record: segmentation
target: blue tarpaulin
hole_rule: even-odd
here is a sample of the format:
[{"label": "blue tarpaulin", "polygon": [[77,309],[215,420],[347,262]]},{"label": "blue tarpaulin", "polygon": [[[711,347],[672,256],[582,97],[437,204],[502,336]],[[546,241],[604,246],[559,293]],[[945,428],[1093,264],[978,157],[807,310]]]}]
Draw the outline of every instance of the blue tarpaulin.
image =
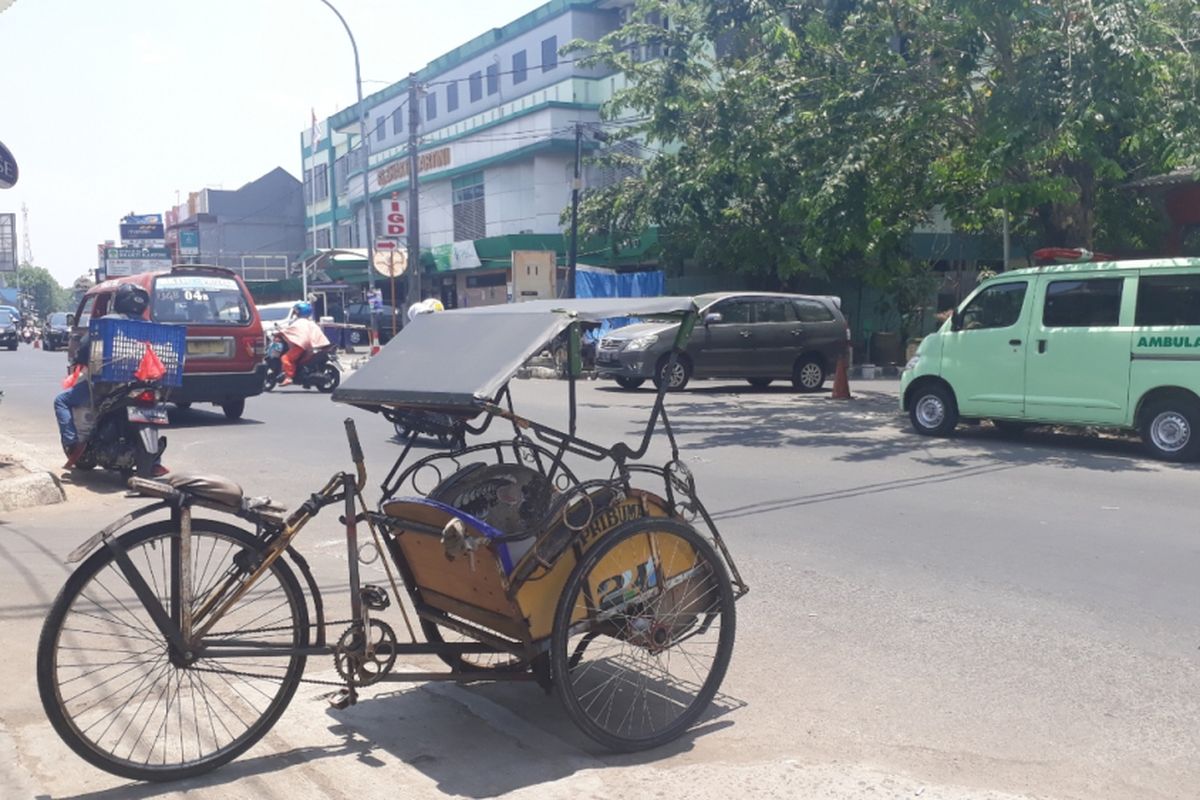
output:
[{"label": "blue tarpaulin", "polygon": [[[576,298],[622,297],[657,297],[664,295],[665,285],[665,277],[662,271],[619,273],[613,270],[585,265],[578,265],[576,275]],[[598,338],[611,330],[636,322],[635,318],[621,317],[604,321],[598,330],[590,332],[588,338]]]}]

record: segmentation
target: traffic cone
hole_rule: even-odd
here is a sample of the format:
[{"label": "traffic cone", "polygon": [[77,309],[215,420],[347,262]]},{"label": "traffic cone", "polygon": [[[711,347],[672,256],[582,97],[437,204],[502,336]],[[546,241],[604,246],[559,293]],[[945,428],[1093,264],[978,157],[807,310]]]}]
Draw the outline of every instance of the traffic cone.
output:
[{"label": "traffic cone", "polygon": [[41,338],[39,337],[34,340],[34,341],[33,345],[35,350],[36,349],[41,349],[42,344],[41,343]]},{"label": "traffic cone", "polygon": [[852,399],[848,379],[848,357],[844,354],[838,358],[832,390],[831,399],[844,400]]},{"label": "traffic cone", "polygon": [[370,356],[374,356],[378,354],[381,348],[378,341],[376,331],[372,328],[369,335],[370,339]]}]

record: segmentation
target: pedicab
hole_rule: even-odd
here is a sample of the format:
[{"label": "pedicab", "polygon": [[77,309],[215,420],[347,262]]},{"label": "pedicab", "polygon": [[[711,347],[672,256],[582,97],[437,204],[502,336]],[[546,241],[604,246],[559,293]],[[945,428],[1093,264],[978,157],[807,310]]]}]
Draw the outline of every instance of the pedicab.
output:
[{"label": "pedicab", "polygon": [[[129,486],[148,502],[90,537],[67,560],[79,564],[54,602],[38,642],[37,675],[42,704],[55,730],[76,753],[102,770],[137,780],[174,780],[199,774],[229,762],[262,738],[281,715],[301,683],[327,684],[335,709],[354,705],[364,687],[391,681],[532,682],[557,695],[568,717],[588,736],[616,752],[655,748],[682,735],[710,706],[726,672],[734,645],[735,601],[748,591],[680,455],[660,389],[636,445],[594,443],[577,433],[576,385],[582,325],[617,316],[681,315],[672,358],[681,357],[697,315],[691,298],[542,301],[421,316],[335,391],[333,400],[385,415],[434,414],[454,420],[456,447],[417,458],[414,431],[384,479],[374,507],[365,501],[367,474],[353,419],[344,421],[354,470],[338,473],[291,512],[266,497],[247,497],[237,483],[212,475],[178,475],[162,480],[131,479]],[[565,331],[571,349],[565,430],[520,416],[508,384],[528,358]],[[328,505],[341,509],[348,568],[348,615],[335,620],[306,560],[293,546],[298,533]],[[661,429],[669,456],[662,466],[644,461]],[[383,567],[380,583],[364,583],[360,566],[378,561]],[[327,677],[304,676],[313,657],[327,658]],[[411,662],[440,660],[441,670]]]}]

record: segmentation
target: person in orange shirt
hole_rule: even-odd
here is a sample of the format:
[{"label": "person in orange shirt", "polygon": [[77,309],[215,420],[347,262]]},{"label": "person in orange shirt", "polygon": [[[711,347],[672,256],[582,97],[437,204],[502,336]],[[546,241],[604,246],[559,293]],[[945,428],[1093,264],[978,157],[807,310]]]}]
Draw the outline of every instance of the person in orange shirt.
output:
[{"label": "person in orange shirt", "polygon": [[284,386],[290,385],[294,379],[297,367],[317,349],[331,344],[318,324],[311,319],[313,311],[311,303],[304,301],[299,301],[293,307],[294,320],[280,332],[289,345],[281,360],[285,376],[279,385]]}]

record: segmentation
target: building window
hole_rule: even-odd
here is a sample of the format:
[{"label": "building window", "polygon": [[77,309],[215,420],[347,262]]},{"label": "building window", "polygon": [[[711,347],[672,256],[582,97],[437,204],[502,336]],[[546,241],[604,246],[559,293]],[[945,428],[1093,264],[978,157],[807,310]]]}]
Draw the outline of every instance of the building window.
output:
[{"label": "building window", "polygon": [[437,116],[437,93],[431,92],[425,96],[425,120],[434,120]]},{"label": "building window", "polygon": [[404,121],[403,117],[404,111],[404,106],[400,106],[395,109],[392,114],[392,127],[394,135],[400,135],[404,128]]},{"label": "building window", "polygon": [[381,141],[384,140],[386,135],[386,117],[379,117],[376,122],[375,132],[377,141]]},{"label": "building window", "polygon": [[484,172],[477,172],[452,180],[454,241],[471,241],[484,238],[486,234],[485,201],[484,196]]},{"label": "building window", "polygon": [[305,203],[310,206],[313,202],[313,170],[307,168],[304,172],[303,182]]},{"label": "building window", "polygon": [[347,156],[343,155],[335,160],[333,172],[334,176],[334,191],[336,195],[340,196],[346,193],[348,169]]},{"label": "building window", "polygon": [[329,196],[328,173],[328,169],[326,164],[318,164],[313,171],[313,182],[314,202],[320,202],[326,200]]},{"label": "building window", "polygon": [[1073,281],[1053,281],[1047,286],[1043,312],[1043,327],[1100,327],[1117,326],[1119,318],[1124,278],[1099,278]]},{"label": "building window", "polygon": [[558,63],[558,48],[556,35],[543,40],[541,44],[541,67],[543,72],[547,72],[556,68]]},{"label": "building window", "polygon": [[497,64],[488,65],[486,72],[487,76],[487,91],[488,95],[495,94],[499,91],[499,69]]},{"label": "building window", "polygon": [[316,230],[316,248],[322,248],[326,249],[330,248],[330,227],[323,227]]},{"label": "building window", "polygon": [[482,72],[475,72],[470,74],[468,79],[469,87],[469,96],[471,102],[478,102],[482,97]]},{"label": "building window", "polygon": [[524,82],[527,77],[527,69],[526,52],[522,50],[512,56],[512,65],[513,83],[518,84]]},{"label": "building window", "polygon": [[384,205],[387,201],[383,199],[378,199],[372,203],[373,229],[374,236],[377,241],[380,239],[384,230]]},{"label": "building window", "polygon": [[446,104],[448,112],[454,112],[458,107],[458,85],[457,81],[453,81],[446,86]]},{"label": "building window", "polygon": [[349,222],[338,224],[336,239],[336,246],[346,248],[357,247],[355,232],[355,226]]}]

